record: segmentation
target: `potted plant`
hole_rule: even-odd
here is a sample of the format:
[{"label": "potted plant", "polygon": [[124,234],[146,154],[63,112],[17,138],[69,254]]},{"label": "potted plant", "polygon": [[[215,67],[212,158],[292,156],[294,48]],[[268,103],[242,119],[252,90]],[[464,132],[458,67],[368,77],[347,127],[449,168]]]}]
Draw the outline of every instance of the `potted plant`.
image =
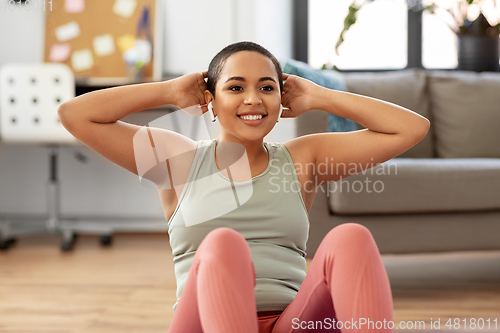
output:
[{"label": "potted plant", "polygon": [[[445,14],[452,18],[453,25],[442,18],[451,30],[456,33],[458,44],[458,69],[462,70],[483,71],[499,71],[499,47],[500,25],[500,17],[492,25],[484,15],[484,7],[486,3],[493,3],[494,8],[498,13],[497,6],[497,0],[454,0],[452,8],[445,8],[440,6],[433,2],[429,5],[423,6],[421,1],[409,0],[407,2],[409,10],[427,12],[437,15]],[[354,0],[350,7],[347,15],[344,20],[344,26],[335,46],[335,50],[338,55],[338,47],[343,43],[346,31],[356,22],[359,10],[368,3],[375,0],[365,0],[359,4]],[[469,14],[469,10],[474,6],[479,9],[479,15],[472,21],[468,20]],[[322,68],[326,68],[324,64]]]}]

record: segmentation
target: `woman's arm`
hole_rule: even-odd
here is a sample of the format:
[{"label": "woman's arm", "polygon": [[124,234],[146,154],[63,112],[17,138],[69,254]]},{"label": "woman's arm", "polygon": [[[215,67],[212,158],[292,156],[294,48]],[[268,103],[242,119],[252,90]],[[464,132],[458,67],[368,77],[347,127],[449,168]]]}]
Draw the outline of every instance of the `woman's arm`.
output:
[{"label": "woman's arm", "polygon": [[370,130],[376,132],[388,134],[394,134],[413,137],[419,142],[426,134],[430,126],[429,120],[422,116],[410,110],[392,103],[365,96],[320,87],[315,90],[316,94],[312,99],[312,109],[319,109],[355,121]]},{"label": "woman's arm", "polygon": [[113,123],[133,113],[146,109],[162,105],[169,104],[175,105],[172,81],[146,83],[115,87],[91,92],[79,96],[61,104],[58,109],[58,114],[64,125],[71,125],[71,122],[77,122],[88,121],[96,123],[105,124]]},{"label": "woman's arm", "polygon": [[169,81],[137,84],[110,88],[91,92],[77,97],[60,105],[58,109],[59,118],[62,124],[70,133],[87,146],[111,161],[138,175],[136,156],[134,152],[134,137],[138,131],[142,129],[147,130],[146,140],[140,140],[145,147],[141,146],[141,150],[155,148],[153,138],[162,142],[162,149],[171,149],[176,151],[163,152],[162,156],[171,156],[180,151],[184,152],[196,147],[194,141],[180,134],[164,129],[134,125],[119,120],[123,117],[142,110],[166,104],[172,104],[182,108],[198,104],[205,104],[204,95],[206,72],[189,74]]},{"label": "woman's arm", "polygon": [[324,88],[310,81],[291,75],[284,75],[285,80],[283,100],[283,106],[289,108],[283,117],[296,117],[310,110],[319,109],[354,121],[367,128],[355,131],[312,134],[291,140],[297,151],[306,156],[306,160],[313,161],[315,168],[314,172],[320,183],[332,181],[336,181],[375,166],[399,155],[414,146],[426,136],[431,123],[424,117],[414,112],[395,104],[361,95]]}]

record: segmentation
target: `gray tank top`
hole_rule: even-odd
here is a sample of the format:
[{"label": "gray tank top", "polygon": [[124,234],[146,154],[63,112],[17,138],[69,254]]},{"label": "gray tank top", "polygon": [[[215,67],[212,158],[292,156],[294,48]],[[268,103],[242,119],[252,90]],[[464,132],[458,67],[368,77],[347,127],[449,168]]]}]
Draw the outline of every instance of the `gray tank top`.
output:
[{"label": "gray tank top", "polygon": [[[216,139],[197,141],[197,149],[186,183],[180,195],[176,209],[168,222],[169,241],[172,249],[177,287],[177,300],[173,307],[174,312],[178,304],[196,251],[206,234],[219,227],[226,227],[236,230],[246,239],[250,249],[256,274],[255,296],[257,311],[284,310],[294,298],[306,275],[306,244],[309,234],[309,225],[308,214],[301,193],[295,167],[287,149],[282,143],[263,142],[269,153],[269,164],[264,172],[243,183],[232,182],[217,167],[215,160]],[[251,189],[251,196],[238,195],[242,193],[241,188],[246,184],[246,190]],[[222,202],[232,202],[232,206],[221,211]],[[234,193],[232,197],[226,193]]]}]

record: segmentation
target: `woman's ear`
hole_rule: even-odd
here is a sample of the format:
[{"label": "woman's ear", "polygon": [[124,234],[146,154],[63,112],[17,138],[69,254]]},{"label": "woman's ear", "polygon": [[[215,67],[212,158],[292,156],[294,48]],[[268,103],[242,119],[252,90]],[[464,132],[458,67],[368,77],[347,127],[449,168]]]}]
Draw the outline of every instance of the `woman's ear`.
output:
[{"label": "woman's ear", "polygon": [[208,90],[206,90],[204,91],[205,99],[207,105],[214,100],[214,98],[210,91]]}]

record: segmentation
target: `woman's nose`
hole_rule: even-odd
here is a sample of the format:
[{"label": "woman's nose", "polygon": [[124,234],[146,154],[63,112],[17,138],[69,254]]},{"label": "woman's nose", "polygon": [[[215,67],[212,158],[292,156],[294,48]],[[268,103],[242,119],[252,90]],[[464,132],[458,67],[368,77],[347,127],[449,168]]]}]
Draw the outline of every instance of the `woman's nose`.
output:
[{"label": "woman's nose", "polygon": [[262,101],[258,93],[252,90],[248,90],[246,95],[245,98],[245,104],[260,104]]}]

